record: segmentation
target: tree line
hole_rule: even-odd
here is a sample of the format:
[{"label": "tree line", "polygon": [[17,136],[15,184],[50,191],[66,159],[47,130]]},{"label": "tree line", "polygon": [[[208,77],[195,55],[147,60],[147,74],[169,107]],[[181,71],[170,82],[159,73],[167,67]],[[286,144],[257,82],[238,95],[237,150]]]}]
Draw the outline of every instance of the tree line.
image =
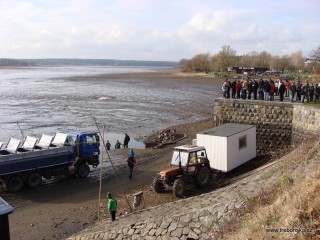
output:
[{"label": "tree line", "polygon": [[[301,70],[320,74],[320,46],[316,49],[312,51],[310,59],[303,56],[302,50],[295,52],[290,55],[279,56],[270,54],[266,50],[259,53],[254,51],[240,56],[236,54],[236,51],[231,47],[225,44],[218,53],[212,55],[208,53],[196,55],[190,59],[181,59],[179,62],[179,67],[185,72],[204,72],[208,73],[213,71],[218,72],[227,72],[229,68],[235,66],[253,68],[267,68],[274,71],[282,72],[297,72]],[[307,60],[311,60],[309,64],[305,64]]]}]

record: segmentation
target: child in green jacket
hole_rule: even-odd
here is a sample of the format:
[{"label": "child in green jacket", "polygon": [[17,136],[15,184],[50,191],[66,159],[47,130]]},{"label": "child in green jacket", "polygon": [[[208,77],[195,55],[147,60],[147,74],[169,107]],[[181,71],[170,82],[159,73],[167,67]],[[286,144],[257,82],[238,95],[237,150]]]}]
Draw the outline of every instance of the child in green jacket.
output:
[{"label": "child in green jacket", "polygon": [[108,201],[108,210],[111,214],[112,221],[114,221],[116,216],[117,206],[117,202],[115,198],[110,194],[112,193],[108,193],[107,195]]}]

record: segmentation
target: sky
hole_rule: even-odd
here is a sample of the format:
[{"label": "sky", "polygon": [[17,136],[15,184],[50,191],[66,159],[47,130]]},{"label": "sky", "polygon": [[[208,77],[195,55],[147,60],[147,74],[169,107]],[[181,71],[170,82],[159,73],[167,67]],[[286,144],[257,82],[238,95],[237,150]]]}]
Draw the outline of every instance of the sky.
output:
[{"label": "sky", "polygon": [[13,0],[0,0],[0,58],[30,59],[39,58],[79,58],[133,60],[178,61],[182,59],[190,59],[196,55],[204,53],[217,54],[225,44],[235,50],[238,55],[266,51],[277,56],[290,55],[298,51],[302,51],[305,57],[309,57],[312,51],[320,46],[320,0],[208,0],[27,0],[23,1]]}]

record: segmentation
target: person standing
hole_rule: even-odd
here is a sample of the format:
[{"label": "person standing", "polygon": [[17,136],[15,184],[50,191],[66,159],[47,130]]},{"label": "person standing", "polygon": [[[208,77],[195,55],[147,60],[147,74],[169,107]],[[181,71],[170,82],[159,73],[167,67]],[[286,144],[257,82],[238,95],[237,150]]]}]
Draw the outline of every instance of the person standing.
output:
[{"label": "person standing", "polygon": [[309,103],[310,97],[310,89],[309,84],[307,81],[306,83],[302,88],[302,96],[303,94],[301,102],[304,103],[305,99],[307,99],[307,103]]},{"label": "person standing", "polygon": [[236,84],[236,98],[239,99],[240,99],[241,93],[241,83],[239,79]]},{"label": "person standing", "polygon": [[257,94],[259,86],[258,82],[256,81],[258,80],[254,80],[253,87],[253,94],[255,101],[257,98]]},{"label": "person standing", "polygon": [[235,99],[236,97],[236,86],[237,82],[235,79],[231,84],[231,86],[232,98]]},{"label": "person standing", "polygon": [[249,79],[248,84],[248,99],[251,99],[251,95],[253,91],[253,83],[251,79]]},{"label": "person standing", "polygon": [[107,139],[106,145],[106,149],[109,150],[111,149],[111,145],[109,141]]},{"label": "person standing", "polygon": [[313,83],[311,83],[310,88],[310,94],[309,92],[310,100],[309,98],[310,102],[313,102],[314,95],[315,91],[315,87],[314,87]]},{"label": "person standing", "polygon": [[124,144],[124,148],[128,148],[128,144],[130,140],[130,138],[127,133],[125,133]]},{"label": "person standing", "polygon": [[226,79],[222,86],[223,96],[224,98],[228,98],[229,84],[228,79]]},{"label": "person standing", "polygon": [[270,85],[268,80],[265,80],[263,87],[264,101],[269,101],[270,99],[269,92],[270,94]]},{"label": "person standing", "polygon": [[295,102],[296,100],[295,95],[297,91],[297,88],[295,83],[294,81],[290,87],[289,86],[290,94],[290,98],[291,102]]},{"label": "person standing", "polygon": [[279,85],[279,91],[280,101],[283,101],[284,99],[284,94],[286,90],[286,88],[283,82],[281,81],[283,80],[280,80]]},{"label": "person standing", "polygon": [[108,211],[110,212],[112,221],[115,221],[117,208],[117,203],[116,199],[112,196],[110,192],[108,192],[107,196],[108,200],[107,201]]},{"label": "person standing", "polygon": [[316,84],[315,89],[315,100],[314,101],[315,103],[320,101],[319,99],[320,95],[320,83],[318,84]]},{"label": "person standing", "polygon": [[135,155],[132,147],[129,151],[128,155],[127,164],[128,162],[129,172],[129,178],[131,179],[133,174],[133,170],[135,163]]},{"label": "person standing", "polygon": [[269,95],[270,101],[273,101],[274,100],[275,88],[275,84],[273,80],[271,78],[269,84],[270,82],[270,90]]},{"label": "person standing", "polygon": [[286,79],[285,83],[285,87],[286,89],[285,93],[285,97],[289,97],[289,91],[291,84],[288,79],[287,81]]},{"label": "person standing", "polygon": [[247,78],[245,78],[242,84],[242,98],[244,99],[248,98],[247,97],[248,83]]},{"label": "person standing", "polygon": [[300,80],[298,80],[297,87],[297,101],[301,102],[299,101],[301,101],[302,89],[302,82],[301,84]]}]

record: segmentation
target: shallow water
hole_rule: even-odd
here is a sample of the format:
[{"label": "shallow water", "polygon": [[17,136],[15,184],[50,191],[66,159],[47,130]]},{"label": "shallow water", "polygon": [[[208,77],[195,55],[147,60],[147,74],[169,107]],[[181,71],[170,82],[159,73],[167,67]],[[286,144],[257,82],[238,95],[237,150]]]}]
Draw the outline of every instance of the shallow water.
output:
[{"label": "shallow water", "polygon": [[213,98],[220,95],[216,85],[188,83],[178,79],[134,79],[118,78],[105,80],[96,76],[102,74],[109,74],[156,71],[155,69],[143,68],[108,67],[69,67],[60,67],[24,68],[18,69],[0,69],[0,102],[1,106],[0,119],[0,141],[5,143],[12,137],[22,139],[22,134],[25,136],[29,135],[39,137],[43,133],[52,135],[56,132],[64,132],[70,130],[104,131],[105,139],[110,139],[113,148],[116,140],[123,141],[123,135],[126,131],[131,138],[129,147],[141,148],[145,146],[138,140],[154,131],[173,125],[206,118],[212,110]]}]

